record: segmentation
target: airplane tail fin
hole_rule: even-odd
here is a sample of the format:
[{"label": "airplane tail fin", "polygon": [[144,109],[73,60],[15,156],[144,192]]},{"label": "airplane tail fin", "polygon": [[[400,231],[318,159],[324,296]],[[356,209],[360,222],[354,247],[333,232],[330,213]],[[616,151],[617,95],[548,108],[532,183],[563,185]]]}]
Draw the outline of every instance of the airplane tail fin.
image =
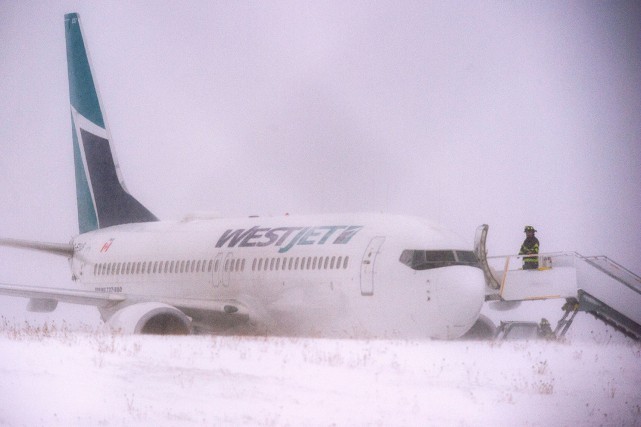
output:
[{"label": "airplane tail fin", "polygon": [[79,228],[81,233],[120,224],[157,221],[156,217],[131,195],[127,191],[122,178],[101,106],[97,88],[92,75],[91,68],[81,29],[78,13],[65,14],[65,27],[71,116]]}]

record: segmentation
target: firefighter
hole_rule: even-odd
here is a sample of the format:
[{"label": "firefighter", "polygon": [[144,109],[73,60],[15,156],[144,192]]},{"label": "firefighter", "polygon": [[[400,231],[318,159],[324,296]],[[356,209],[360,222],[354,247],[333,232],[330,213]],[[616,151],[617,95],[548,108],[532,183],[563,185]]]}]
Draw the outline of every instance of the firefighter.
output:
[{"label": "firefighter", "polygon": [[[523,243],[520,250],[519,255],[531,255],[539,253],[539,240],[533,235],[537,230],[533,229],[535,228],[529,225],[525,227],[524,231],[526,234],[526,238]],[[523,257],[523,270],[529,270],[538,269],[539,265],[538,256],[533,257]]]}]

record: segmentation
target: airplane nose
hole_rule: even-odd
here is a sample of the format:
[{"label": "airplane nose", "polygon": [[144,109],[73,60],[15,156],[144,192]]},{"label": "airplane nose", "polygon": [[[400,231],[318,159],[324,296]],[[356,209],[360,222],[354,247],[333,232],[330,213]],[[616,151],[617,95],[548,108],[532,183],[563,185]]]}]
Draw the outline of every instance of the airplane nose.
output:
[{"label": "airplane nose", "polygon": [[446,338],[453,339],[461,336],[470,329],[477,320],[485,298],[485,279],[481,269],[468,266],[453,266],[442,268],[438,280],[438,293],[437,300],[442,318],[446,326],[447,334]]}]

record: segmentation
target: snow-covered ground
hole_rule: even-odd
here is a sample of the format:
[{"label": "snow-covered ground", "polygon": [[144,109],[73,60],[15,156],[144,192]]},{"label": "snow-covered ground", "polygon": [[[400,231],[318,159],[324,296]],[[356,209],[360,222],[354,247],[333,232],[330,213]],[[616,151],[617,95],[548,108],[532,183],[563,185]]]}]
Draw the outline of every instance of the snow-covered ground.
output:
[{"label": "snow-covered ground", "polygon": [[463,342],[299,339],[274,337],[226,337],[208,336],[166,337],[117,335],[92,326],[71,328],[59,323],[33,326],[4,319],[0,327],[0,425],[20,426],[201,425],[512,425],[542,426],[641,425],[641,345],[627,341],[613,343],[588,340],[557,342],[531,341],[493,342]]}]

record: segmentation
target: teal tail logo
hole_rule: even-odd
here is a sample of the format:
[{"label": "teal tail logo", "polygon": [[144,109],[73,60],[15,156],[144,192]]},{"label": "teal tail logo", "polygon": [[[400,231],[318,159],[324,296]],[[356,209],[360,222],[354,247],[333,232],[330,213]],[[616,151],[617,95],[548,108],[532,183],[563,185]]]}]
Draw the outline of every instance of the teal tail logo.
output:
[{"label": "teal tail logo", "polygon": [[119,171],[100,103],[99,97],[92,74],[88,56],[84,41],[78,13],[65,14],[65,26],[71,117],[79,228],[81,233],[120,224],[157,221],[156,217],[130,194],[126,190]]}]

